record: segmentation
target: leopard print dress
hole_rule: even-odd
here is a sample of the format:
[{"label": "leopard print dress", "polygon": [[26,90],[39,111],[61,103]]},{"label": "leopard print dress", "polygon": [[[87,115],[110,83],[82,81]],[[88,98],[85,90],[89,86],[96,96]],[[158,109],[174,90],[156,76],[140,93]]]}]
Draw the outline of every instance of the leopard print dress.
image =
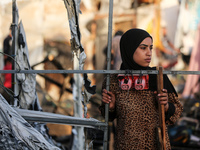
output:
[{"label": "leopard print dress", "polygon": [[[153,91],[147,90],[138,90],[130,89],[129,91],[121,90],[118,82],[117,75],[111,75],[110,86],[110,91],[114,93],[116,98],[115,111],[109,114],[110,121],[117,117],[116,135],[115,138],[115,142],[114,146],[116,150],[157,150],[158,148],[157,146],[156,127],[158,127],[159,122],[158,105]],[[175,93],[169,93],[168,98],[169,96],[169,102],[175,106],[175,113],[166,121],[166,125],[173,124],[177,121],[181,114],[183,110],[183,108]],[[167,144],[166,146],[167,150],[171,150],[168,133],[166,126],[166,138]],[[100,108],[102,114],[104,117],[105,108],[103,103]],[[102,89],[105,88],[105,80],[102,87]]]}]

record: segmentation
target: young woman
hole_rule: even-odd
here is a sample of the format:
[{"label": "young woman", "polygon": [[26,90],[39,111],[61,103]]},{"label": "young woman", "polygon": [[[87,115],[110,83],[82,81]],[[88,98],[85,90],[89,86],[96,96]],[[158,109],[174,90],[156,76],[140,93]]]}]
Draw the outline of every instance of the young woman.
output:
[{"label": "young woman", "polygon": [[[164,75],[164,87],[162,94],[157,94],[157,75],[153,74],[149,74],[149,85],[148,89],[138,90],[135,88],[130,88],[129,90],[125,90],[121,89],[119,82],[118,74],[113,74],[110,78],[110,91],[105,90],[106,80],[104,80],[102,88],[102,105],[99,107],[103,116],[105,115],[104,105],[109,103],[109,118],[111,121],[117,118],[116,134],[115,139],[115,150],[123,150],[121,149],[129,150],[142,150],[144,149],[155,150],[159,148],[157,146],[158,142],[156,139],[156,128],[159,124],[159,118],[157,98],[161,104],[164,104],[165,112],[165,119],[167,125],[175,123],[179,118],[182,112],[183,108],[179,100],[178,101],[178,96],[173,86],[166,75]],[[153,40],[151,36],[145,31],[141,29],[131,29],[126,32],[122,35],[120,42],[120,50],[122,59],[121,70],[155,70],[156,68],[149,67],[152,57],[153,44]],[[167,150],[171,149],[166,127],[166,132]]]}]

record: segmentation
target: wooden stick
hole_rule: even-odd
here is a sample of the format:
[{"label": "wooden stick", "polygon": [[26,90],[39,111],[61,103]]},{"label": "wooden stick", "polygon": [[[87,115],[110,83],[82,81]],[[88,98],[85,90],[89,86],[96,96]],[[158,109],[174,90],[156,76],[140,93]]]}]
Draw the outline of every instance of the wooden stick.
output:
[{"label": "wooden stick", "polygon": [[[158,100],[159,116],[159,125],[161,129],[162,141],[161,146],[162,144],[162,149],[165,150],[166,150],[166,135],[165,128],[166,130],[165,123],[165,111],[163,103],[162,106]],[[157,75],[157,90],[158,94],[162,93],[163,85],[163,69],[160,65],[157,69],[159,71]]]}]

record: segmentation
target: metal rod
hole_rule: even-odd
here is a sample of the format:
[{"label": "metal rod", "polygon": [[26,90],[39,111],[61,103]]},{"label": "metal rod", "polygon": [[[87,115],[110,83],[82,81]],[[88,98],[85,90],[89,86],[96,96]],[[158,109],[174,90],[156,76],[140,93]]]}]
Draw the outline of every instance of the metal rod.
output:
[{"label": "metal rod", "polygon": [[[18,30],[17,26],[18,24],[18,11],[17,7],[16,0],[13,0],[12,3],[12,18],[13,16],[12,21],[12,57],[15,59],[17,48],[17,40],[18,36],[17,38]],[[16,74],[13,74],[12,77],[12,88],[14,92],[15,95],[17,95],[18,91],[18,86],[16,76]],[[12,64],[12,69],[15,70],[16,70],[16,64],[14,61]],[[12,104],[16,106],[18,104],[16,104],[17,102],[15,98],[14,97],[13,102],[11,102]]]},{"label": "metal rod", "polygon": [[[128,73],[124,70],[0,70],[0,73],[23,73],[30,74],[34,73],[39,74],[39,73],[50,74],[56,74],[60,73],[61,74],[72,73],[76,74],[77,73],[89,73],[94,74],[92,73],[101,74],[123,74]],[[176,75],[181,74],[189,75],[191,74],[196,75],[200,75],[200,71],[163,71],[163,74],[172,74]],[[130,70],[130,73],[135,74],[158,74],[158,71],[156,70]]]},{"label": "metal rod", "polygon": [[88,118],[90,119],[85,118],[75,117],[58,114],[46,112],[37,111],[22,109],[16,108],[12,108],[15,110],[26,120],[29,121],[38,122],[49,123],[62,124],[66,124],[74,126],[84,126],[86,127],[99,129],[103,130],[107,125],[105,123],[93,118]]},{"label": "metal rod", "polygon": [[[109,3],[109,10],[108,31],[108,41],[107,58],[107,70],[110,70],[111,62],[111,53],[112,37],[112,29],[113,13],[113,0],[110,0]],[[109,114],[109,104],[105,104],[105,122],[107,125],[104,131],[104,136],[103,149],[106,150],[107,150],[108,146],[108,130]],[[110,79],[110,74],[107,74],[106,83],[106,90],[109,91]]]}]

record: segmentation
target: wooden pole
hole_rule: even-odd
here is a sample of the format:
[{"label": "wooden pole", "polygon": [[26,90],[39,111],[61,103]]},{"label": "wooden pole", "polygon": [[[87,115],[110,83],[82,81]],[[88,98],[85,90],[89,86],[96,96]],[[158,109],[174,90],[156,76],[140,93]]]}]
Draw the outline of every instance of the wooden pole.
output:
[{"label": "wooden pole", "polygon": [[[160,147],[159,149],[164,150],[166,150],[166,134],[165,129],[166,131],[165,120],[165,111],[163,103],[162,106],[158,100],[159,117],[159,128],[161,129],[158,129],[158,135],[159,139]],[[163,69],[160,65],[157,69],[159,71],[157,75],[157,90],[158,94],[161,94],[162,93],[163,85]]]}]

